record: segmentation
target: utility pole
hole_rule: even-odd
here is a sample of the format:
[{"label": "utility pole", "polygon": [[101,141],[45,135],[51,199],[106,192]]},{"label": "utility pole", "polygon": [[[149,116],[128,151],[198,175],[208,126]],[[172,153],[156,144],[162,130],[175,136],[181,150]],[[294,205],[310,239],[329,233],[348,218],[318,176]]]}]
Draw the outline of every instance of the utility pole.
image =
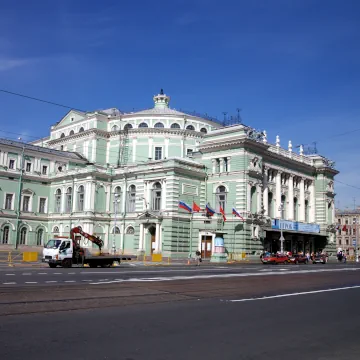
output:
[{"label": "utility pole", "polygon": [[120,194],[115,193],[114,196],[114,202],[113,200],[114,206],[114,221],[113,236],[113,240],[112,249],[114,255],[116,252],[116,229],[117,211],[117,207],[119,202],[120,204],[120,200],[118,199],[119,195]]},{"label": "utility pole", "polygon": [[[280,240],[279,238],[281,245],[281,254],[283,254],[283,245],[285,238],[283,236],[283,230],[280,222],[280,233],[281,231]],[[280,218],[282,219],[283,210],[284,206],[284,204],[282,201],[279,207],[279,211],[281,212],[281,216]]]},{"label": "utility pole", "polygon": [[[22,193],[22,181],[24,162],[25,143],[23,143],[21,156],[20,171],[19,181],[18,194],[18,198],[16,224],[16,234],[14,247],[16,251],[17,247],[18,249],[19,237],[19,231],[20,217]],[[21,138],[18,139],[21,140]]]}]

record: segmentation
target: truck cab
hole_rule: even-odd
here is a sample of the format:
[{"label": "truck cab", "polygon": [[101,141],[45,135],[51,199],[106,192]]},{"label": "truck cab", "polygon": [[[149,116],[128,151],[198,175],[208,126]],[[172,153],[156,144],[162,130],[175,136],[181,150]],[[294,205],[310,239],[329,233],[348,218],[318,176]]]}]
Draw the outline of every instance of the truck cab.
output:
[{"label": "truck cab", "polygon": [[73,244],[72,240],[68,238],[62,239],[50,239],[43,249],[42,261],[48,263],[50,267],[55,267],[59,265],[66,267],[68,264],[71,266],[73,255]]}]

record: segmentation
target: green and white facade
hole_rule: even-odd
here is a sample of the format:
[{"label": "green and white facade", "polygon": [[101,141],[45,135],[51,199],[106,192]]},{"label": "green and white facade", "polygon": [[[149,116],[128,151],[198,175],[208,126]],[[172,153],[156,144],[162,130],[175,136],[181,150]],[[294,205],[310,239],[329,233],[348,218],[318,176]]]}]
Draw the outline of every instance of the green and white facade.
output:
[{"label": "green and white facade", "polygon": [[[218,122],[178,111],[169,107],[170,97],[162,93],[153,97],[155,105],[152,109],[131,113],[123,113],[116,108],[88,113],[71,111],[51,129],[50,136],[28,144],[0,139],[0,242],[4,247],[17,243],[21,246],[40,246],[53,236],[68,236],[71,228],[80,225],[86,232],[99,235],[110,252],[115,244],[116,252],[128,254],[161,254],[165,257],[186,257],[200,248],[206,257],[214,256],[216,238],[223,238],[226,254],[236,257],[241,254],[265,249],[275,251],[279,249],[280,227],[284,227],[284,249],[289,250],[311,250],[335,248],[334,197],[333,179],[337,172],[330,161],[319,155],[295,154],[289,141],[288,149],[281,148],[278,136],[275,144],[268,143],[266,132],[258,133],[248,126],[240,124],[224,127]],[[226,222],[219,213],[209,218],[202,212],[191,214],[177,207],[180,199],[190,205],[194,202],[204,209],[207,203],[218,211],[221,204],[225,210]],[[237,209],[245,221],[232,216],[232,207]]]}]

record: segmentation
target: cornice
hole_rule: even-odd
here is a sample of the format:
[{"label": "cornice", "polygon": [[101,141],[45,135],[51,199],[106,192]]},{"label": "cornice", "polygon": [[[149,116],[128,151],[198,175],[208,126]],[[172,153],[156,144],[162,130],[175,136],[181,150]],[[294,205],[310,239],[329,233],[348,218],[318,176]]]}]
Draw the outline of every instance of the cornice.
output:
[{"label": "cornice", "polygon": [[69,135],[62,138],[59,138],[48,141],[48,145],[64,144],[72,141],[75,140],[87,137],[89,137],[89,135],[96,135],[97,137],[108,138],[110,133],[106,131],[93,128],[73,135]]}]

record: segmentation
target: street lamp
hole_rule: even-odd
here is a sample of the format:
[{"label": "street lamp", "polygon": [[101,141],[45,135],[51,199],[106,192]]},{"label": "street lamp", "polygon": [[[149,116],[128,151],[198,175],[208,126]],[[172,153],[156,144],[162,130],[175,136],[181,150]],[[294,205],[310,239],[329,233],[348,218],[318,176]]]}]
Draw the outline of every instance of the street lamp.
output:
[{"label": "street lamp", "polygon": [[[285,240],[285,238],[283,236],[283,230],[280,222],[280,229],[281,233],[280,237],[281,249],[281,253],[282,255],[284,251],[283,250],[283,244]],[[281,214],[280,218],[282,218],[283,211],[284,207],[284,203],[282,202],[281,201],[279,208],[279,212],[280,210]]]},{"label": "street lamp", "polygon": [[119,202],[120,204],[120,198],[119,200],[120,195],[116,193],[114,195],[114,201],[113,199],[114,207],[114,222],[113,239],[112,250],[115,255],[116,251],[116,244],[115,240],[116,234],[116,227],[117,213],[117,209]]}]

